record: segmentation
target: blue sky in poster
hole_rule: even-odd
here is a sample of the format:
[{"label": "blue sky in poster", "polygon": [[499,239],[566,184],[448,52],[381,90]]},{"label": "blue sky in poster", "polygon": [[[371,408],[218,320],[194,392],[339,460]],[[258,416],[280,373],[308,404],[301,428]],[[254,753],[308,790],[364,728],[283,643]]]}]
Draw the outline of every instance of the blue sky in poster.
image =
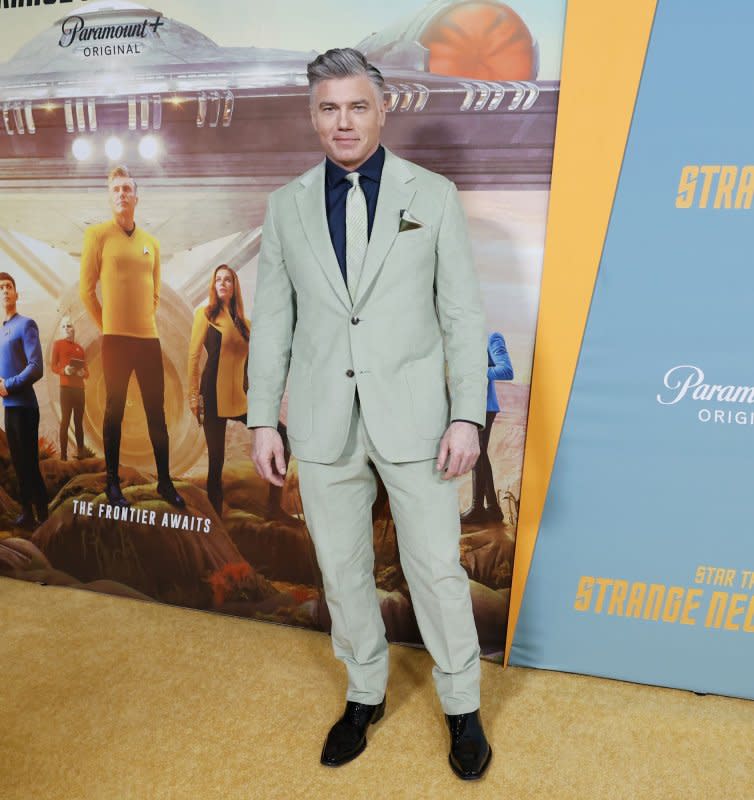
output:
[{"label": "blue sky in poster", "polygon": [[[384,0],[356,5],[352,0],[317,0],[315,14],[310,0],[279,0],[275,3],[263,3],[257,0],[218,0],[212,3],[196,0],[140,0],[141,4],[195,27],[223,46],[253,46],[308,50],[323,50],[335,46],[353,45],[368,35],[425,6],[425,0]],[[540,80],[550,80],[559,78],[565,8],[565,0],[509,0],[509,4],[525,21],[540,45]],[[77,0],[69,5],[42,6],[1,12],[3,16],[0,28],[0,61],[6,60],[21,44],[62,17],[93,5]],[[6,25],[9,13],[13,14],[13,25]]]}]

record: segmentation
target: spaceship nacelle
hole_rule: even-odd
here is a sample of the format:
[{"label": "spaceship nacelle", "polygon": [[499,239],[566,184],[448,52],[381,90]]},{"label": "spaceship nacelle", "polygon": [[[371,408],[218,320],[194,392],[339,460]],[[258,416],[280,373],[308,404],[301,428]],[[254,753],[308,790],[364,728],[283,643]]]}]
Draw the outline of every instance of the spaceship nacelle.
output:
[{"label": "spaceship nacelle", "polygon": [[403,18],[387,28],[364,39],[355,46],[373,62],[390,66],[425,70],[440,75],[457,76],[485,81],[531,81],[537,78],[539,67],[539,48],[525,22],[510,6],[495,0],[435,0],[414,14]]}]

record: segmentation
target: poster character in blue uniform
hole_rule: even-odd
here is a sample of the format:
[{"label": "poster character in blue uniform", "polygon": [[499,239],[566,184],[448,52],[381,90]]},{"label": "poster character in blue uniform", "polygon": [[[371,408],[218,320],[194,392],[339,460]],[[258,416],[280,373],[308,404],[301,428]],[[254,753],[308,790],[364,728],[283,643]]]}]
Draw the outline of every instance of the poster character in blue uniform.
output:
[{"label": "poster character in blue uniform", "polygon": [[475,524],[482,524],[490,522],[503,522],[503,516],[496,494],[491,463],[489,458],[488,449],[492,427],[500,408],[494,381],[513,380],[513,370],[504,337],[500,332],[492,332],[488,339],[488,382],[485,427],[479,431],[480,449],[480,456],[472,470],[472,504],[461,516],[462,523]]},{"label": "poster character in blue uniform", "polygon": [[0,272],[0,302],[3,311],[2,334],[0,338],[0,395],[3,399],[6,434],[12,462],[17,477],[22,512],[14,521],[15,526],[31,530],[48,518],[47,492],[39,467],[39,408],[33,385],[43,374],[43,360],[37,324],[31,319],[17,313],[18,294],[14,278],[6,272]]}]

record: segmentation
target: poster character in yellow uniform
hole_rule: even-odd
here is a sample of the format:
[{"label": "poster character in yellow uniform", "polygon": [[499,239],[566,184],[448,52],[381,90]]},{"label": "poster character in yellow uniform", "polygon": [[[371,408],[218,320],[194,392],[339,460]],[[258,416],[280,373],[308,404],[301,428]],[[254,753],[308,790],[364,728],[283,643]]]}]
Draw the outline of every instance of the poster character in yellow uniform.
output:
[{"label": "poster character in yellow uniform", "polygon": [[[137,226],[134,217],[139,198],[137,186],[127,167],[118,165],[108,175],[109,197],[113,218],[107,222],[90,226],[85,231],[81,258],[80,295],[86,308],[103,334],[101,352],[106,392],[106,405],[103,423],[103,438],[107,473],[106,496],[111,505],[126,507],[130,505],[121,492],[118,470],[122,423],[130,375],[135,371],[143,403],[158,474],[157,492],[168,502],[177,507],[185,507],[185,502],[173,485],[169,472],[169,440],[164,411],[164,373],[155,315],[160,295],[160,250],[158,240]],[[96,288],[100,283],[102,302],[97,298]]]},{"label": "poster character in yellow uniform", "polygon": [[[250,322],[244,315],[243,301],[238,277],[235,271],[226,265],[219,265],[214,271],[210,282],[208,303],[195,311],[189,350],[189,403],[192,412],[203,427],[207,444],[209,464],[207,482],[208,497],[218,514],[222,514],[223,497],[222,476],[225,454],[225,436],[228,419],[246,423],[248,381],[247,368],[249,350]],[[282,488],[271,485],[267,517],[279,518],[284,517],[281,507]],[[206,350],[207,360],[200,376],[200,363],[202,349]],[[278,429],[285,433],[281,423]]]}]

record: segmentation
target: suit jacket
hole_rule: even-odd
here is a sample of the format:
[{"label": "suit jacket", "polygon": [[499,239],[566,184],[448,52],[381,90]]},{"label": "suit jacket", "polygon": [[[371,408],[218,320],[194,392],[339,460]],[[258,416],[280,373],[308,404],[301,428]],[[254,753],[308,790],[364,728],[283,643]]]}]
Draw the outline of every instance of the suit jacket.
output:
[{"label": "suit jacket", "polygon": [[513,369],[504,338],[500,332],[494,332],[489,335],[487,350],[488,354],[488,367],[487,412],[500,412],[494,381],[512,380],[514,376]]},{"label": "suit jacket", "polygon": [[[463,419],[485,425],[487,370],[485,324],[465,219],[455,186],[445,178],[386,152],[374,222],[360,281],[352,301],[342,276],[330,239],[325,212],[324,161],[270,195],[262,235],[250,347],[248,408],[248,425],[276,427],[282,395],[288,377],[288,435],[293,454],[300,459],[331,464],[344,450],[357,386],[364,423],[376,448],[388,461],[401,462],[433,458],[450,419]],[[402,210],[422,226],[400,231]]]}]

